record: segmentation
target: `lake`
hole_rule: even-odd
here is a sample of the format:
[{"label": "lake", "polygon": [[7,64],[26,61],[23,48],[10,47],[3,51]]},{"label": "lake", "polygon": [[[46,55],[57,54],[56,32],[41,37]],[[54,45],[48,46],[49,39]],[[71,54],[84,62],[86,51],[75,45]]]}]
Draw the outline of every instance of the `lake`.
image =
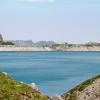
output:
[{"label": "lake", "polygon": [[0,70],[6,72],[10,75],[15,79],[19,81],[22,81],[28,83],[36,83],[39,89],[44,93],[50,96],[56,95],[57,94],[61,94],[67,91],[75,86],[81,82],[89,78],[98,74],[100,74],[100,52],[68,52],[57,51],[53,52],[0,52]]}]

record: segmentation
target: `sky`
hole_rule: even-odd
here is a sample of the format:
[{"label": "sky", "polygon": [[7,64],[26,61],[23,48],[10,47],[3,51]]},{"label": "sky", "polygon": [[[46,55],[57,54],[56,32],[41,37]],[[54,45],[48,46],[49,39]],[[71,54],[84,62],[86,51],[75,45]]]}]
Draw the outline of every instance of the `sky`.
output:
[{"label": "sky", "polygon": [[0,32],[3,36],[5,40],[33,40],[34,42],[39,41],[43,41],[41,40],[47,41],[66,42],[76,43],[95,42],[100,42],[100,0],[0,0]]}]

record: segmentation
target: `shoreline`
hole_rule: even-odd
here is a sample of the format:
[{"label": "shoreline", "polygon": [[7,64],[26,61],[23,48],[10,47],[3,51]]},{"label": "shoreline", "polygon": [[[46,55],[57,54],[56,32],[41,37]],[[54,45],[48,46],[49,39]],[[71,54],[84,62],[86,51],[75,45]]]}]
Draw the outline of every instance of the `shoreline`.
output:
[{"label": "shoreline", "polygon": [[29,46],[31,47],[27,47],[13,46],[0,46],[0,51],[77,51],[75,52],[82,51],[100,51],[100,46],[96,46],[90,47],[83,46],[77,47],[79,46],[74,47],[74,46],[67,48],[63,48],[59,47],[61,48],[57,48],[53,49],[55,48],[45,47],[34,47],[36,46],[33,47]]},{"label": "shoreline", "polygon": [[[75,100],[73,99],[78,100],[91,100],[92,97],[93,99],[94,100],[99,100],[100,96],[99,94],[100,92],[99,87],[100,89],[100,74],[96,75],[95,76],[88,79],[82,82],[74,87],[68,91],[64,93],[62,93],[62,95],[51,96],[45,95],[42,91],[41,93],[35,83],[28,84],[23,82],[20,82],[15,80],[5,72],[0,72],[1,83],[0,84],[2,86],[5,86],[5,88],[3,88],[3,90],[6,90],[6,88],[8,89],[6,93],[5,91],[6,94],[10,93],[8,94],[10,95],[6,95],[6,97],[10,99],[12,98],[16,98],[16,100],[17,100],[18,97],[19,99],[20,100],[26,100],[25,98],[27,98],[27,100],[34,100],[34,99],[39,100]],[[4,92],[2,92],[2,87],[1,87],[1,91],[0,89],[2,96],[1,98],[4,99],[5,97],[5,96]],[[11,87],[13,82],[13,88],[9,87],[10,85]],[[8,84],[9,82],[9,86]],[[13,89],[13,93],[12,91]],[[6,84],[3,84],[4,83]],[[26,92],[27,91],[29,92]]]}]

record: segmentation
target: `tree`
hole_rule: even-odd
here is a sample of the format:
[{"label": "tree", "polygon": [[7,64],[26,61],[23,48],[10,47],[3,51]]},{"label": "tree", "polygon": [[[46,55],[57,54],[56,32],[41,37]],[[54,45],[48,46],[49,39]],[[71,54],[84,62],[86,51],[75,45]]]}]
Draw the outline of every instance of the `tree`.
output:
[{"label": "tree", "polygon": [[3,41],[3,38],[1,34],[0,35],[0,45]]},{"label": "tree", "polygon": [[5,45],[14,45],[14,43],[10,42],[3,42],[0,44]]}]

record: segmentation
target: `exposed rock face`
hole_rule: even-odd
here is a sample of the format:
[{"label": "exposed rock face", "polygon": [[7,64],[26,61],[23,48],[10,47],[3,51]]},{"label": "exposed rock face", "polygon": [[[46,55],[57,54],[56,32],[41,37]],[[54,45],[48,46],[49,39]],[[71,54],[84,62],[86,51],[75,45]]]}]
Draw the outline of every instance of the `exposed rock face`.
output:
[{"label": "exposed rock face", "polygon": [[100,100],[100,78],[96,80],[92,83],[94,84],[92,84],[87,87],[82,91],[78,91],[77,94],[77,100]]},{"label": "exposed rock face", "polygon": [[62,96],[63,99],[66,100],[100,100],[100,75],[97,76],[92,78],[86,81],[72,89],[63,95]]},{"label": "exposed rock face", "polygon": [[54,96],[53,98],[52,96],[50,100],[65,100],[60,96]]},{"label": "exposed rock face", "polygon": [[44,95],[38,91],[35,83],[33,83],[29,85],[22,82],[18,82],[14,80],[10,77],[9,77],[7,73],[3,72],[0,72],[0,100],[100,100],[100,75],[99,75],[88,80],[82,83],[69,91],[63,95],[59,96],[60,95],[56,96],[50,98]]},{"label": "exposed rock face", "polygon": [[35,83],[32,83],[28,85],[31,86],[33,90],[37,90],[38,91],[39,90]]}]

